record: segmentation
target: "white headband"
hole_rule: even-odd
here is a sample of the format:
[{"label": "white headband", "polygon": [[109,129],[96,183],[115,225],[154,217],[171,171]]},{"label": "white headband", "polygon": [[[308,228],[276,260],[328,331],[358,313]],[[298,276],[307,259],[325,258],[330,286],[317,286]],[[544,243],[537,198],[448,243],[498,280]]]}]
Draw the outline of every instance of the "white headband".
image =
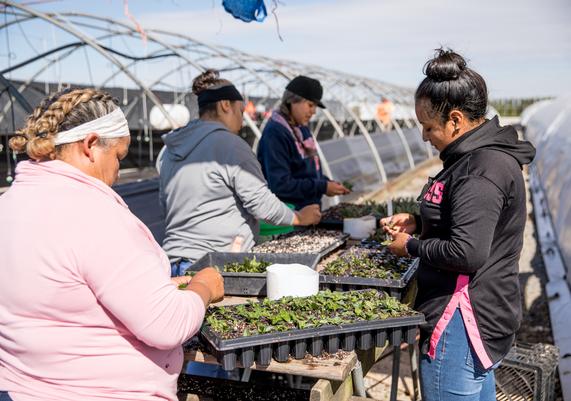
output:
[{"label": "white headband", "polygon": [[80,125],[69,130],[57,133],[55,140],[55,145],[59,145],[76,142],[84,139],[90,133],[96,133],[101,138],[115,138],[129,136],[130,132],[128,127],[128,123],[123,113],[119,107],[112,112],[96,119]]}]

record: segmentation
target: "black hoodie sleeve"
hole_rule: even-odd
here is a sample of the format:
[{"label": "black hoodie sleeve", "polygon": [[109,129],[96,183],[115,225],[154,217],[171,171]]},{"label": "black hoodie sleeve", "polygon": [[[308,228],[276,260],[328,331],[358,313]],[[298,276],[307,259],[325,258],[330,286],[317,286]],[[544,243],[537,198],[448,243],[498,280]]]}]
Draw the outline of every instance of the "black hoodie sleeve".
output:
[{"label": "black hoodie sleeve", "polygon": [[430,266],[436,266],[440,269],[465,274],[473,273],[485,264],[490,254],[491,245],[495,229],[506,198],[501,189],[488,179],[482,176],[465,176],[458,181],[451,196],[450,237],[446,239],[433,238],[422,240],[412,239],[407,245],[407,249],[412,256],[418,256]]}]

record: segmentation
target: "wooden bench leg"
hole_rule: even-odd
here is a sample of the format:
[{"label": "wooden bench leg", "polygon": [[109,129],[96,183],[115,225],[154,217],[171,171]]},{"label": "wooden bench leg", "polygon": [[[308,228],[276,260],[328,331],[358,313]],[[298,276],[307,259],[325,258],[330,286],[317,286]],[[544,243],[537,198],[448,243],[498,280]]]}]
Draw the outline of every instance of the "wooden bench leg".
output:
[{"label": "wooden bench leg", "polygon": [[391,382],[390,401],[396,401],[397,397],[398,383],[399,379],[400,365],[400,346],[393,346],[393,358],[392,375]]},{"label": "wooden bench leg", "polygon": [[354,394],[360,397],[366,397],[366,394],[364,380],[363,369],[360,361],[358,359],[352,371],[352,374]]},{"label": "wooden bench leg", "polygon": [[410,360],[411,368],[411,375],[413,383],[413,388],[412,401],[417,401],[419,398],[419,372],[418,357],[417,348],[416,344],[410,344],[409,347]]}]

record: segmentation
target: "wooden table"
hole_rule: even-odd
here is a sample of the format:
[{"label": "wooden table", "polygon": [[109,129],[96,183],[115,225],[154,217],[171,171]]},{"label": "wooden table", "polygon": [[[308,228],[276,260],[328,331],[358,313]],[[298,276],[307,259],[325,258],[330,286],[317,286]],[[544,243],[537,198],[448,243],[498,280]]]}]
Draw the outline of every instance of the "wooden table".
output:
[{"label": "wooden table", "polygon": [[[287,362],[283,363],[272,360],[268,366],[261,366],[255,363],[249,368],[253,370],[263,371],[315,378],[320,379],[326,379],[336,381],[343,381],[348,377],[355,366],[358,359],[355,352],[349,352],[346,356],[341,358],[333,357],[328,359],[320,358],[307,358],[299,360],[293,359]],[[185,353],[185,363],[190,362],[196,362],[219,365],[215,357],[207,353],[197,350],[193,350]],[[238,361],[237,368],[243,368]]]},{"label": "wooden table", "polygon": [[[318,358],[308,358],[300,360],[291,359],[290,361],[282,363],[272,360],[268,366],[258,366],[255,362],[251,369],[254,370],[262,371],[314,378],[319,380],[311,387],[309,401],[345,401],[350,400],[353,395],[353,372],[355,367],[359,360],[356,352],[350,352],[341,358],[333,357],[328,359]],[[197,350],[185,352],[185,362],[196,362],[210,364],[219,364],[214,356]],[[367,365],[367,371],[377,359],[374,355],[381,355],[383,348],[377,348],[369,357],[363,358],[370,361]],[[241,367],[238,363],[237,367]]]},{"label": "wooden table", "polygon": [[[346,401],[351,400],[354,392],[354,380],[359,381],[363,386],[363,377],[380,358],[386,347],[379,347],[364,351],[349,352],[341,358],[308,358],[299,360],[293,359],[283,363],[272,360],[268,366],[260,366],[255,363],[250,369],[245,369],[246,379],[249,378],[249,370],[256,370],[318,379],[310,391],[310,401]],[[207,353],[197,350],[185,352],[184,373],[187,362],[194,362],[219,365],[215,357]],[[391,400],[395,400],[398,383],[398,377],[400,357],[400,347],[393,347],[393,374],[391,392]],[[250,300],[257,301],[256,297],[242,297],[228,296],[222,301],[214,305],[219,306],[226,306],[246,303]],[[186,400],[200,400],[195,396]],[[238,361],[237,367],[242,368]],[[411,358],[416,356],[411,354]]]}]

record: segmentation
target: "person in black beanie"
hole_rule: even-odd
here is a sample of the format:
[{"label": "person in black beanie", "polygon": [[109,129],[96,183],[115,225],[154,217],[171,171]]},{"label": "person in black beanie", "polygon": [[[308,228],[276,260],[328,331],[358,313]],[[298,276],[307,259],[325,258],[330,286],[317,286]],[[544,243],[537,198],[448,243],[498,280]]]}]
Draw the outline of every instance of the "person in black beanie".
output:
[{"label": "person in black beanie", "polygon": [[[424,401],[447,400],[496,400],[494,371],[511,347],[521,320],[521,305],[518,276],[518,263],[523,243],[523,233],[526,220],[526,191],[521,167],[533,161],[535,149],[529,142],[519,141],[516,130],[512,126],[500,127],[497,116],[490,120],[485,119],[487,104],[487,89],[484,79],[467,65],[463,57],[453,51],[440,49],[424,68],[426,76],[415,93],[416,115],[422,127],[422,137],[440,151],[443,168],[434,178],[430,178],[420,196],[420,216],[399,214],[380,220],[394,240],[388,248],[397,255],[421,258],[418,273],[418,292],[414,308],[425,314],[427,322],[421,329],[421,361],[420,366],[422,397]],[[419,234],[418,239],[412,237],[413,232]]]},{"label": "person in black beanie", "polygon": [[331,180],[323,174],[320,164],[315,141],[307,126],[317,107],[326,108],[321,100],[323,93],[323,88],[318,80],[300,75],[289,82],[283,95],[279,110],[274,110],[270,119],[264,129],[258,148],[258,158],[270,189],[274,193],[283,201],[292,204],[298,210],[307,205],[320,203],[323,195],[331,196],[347,194],[351,192],[341,184]]}]

